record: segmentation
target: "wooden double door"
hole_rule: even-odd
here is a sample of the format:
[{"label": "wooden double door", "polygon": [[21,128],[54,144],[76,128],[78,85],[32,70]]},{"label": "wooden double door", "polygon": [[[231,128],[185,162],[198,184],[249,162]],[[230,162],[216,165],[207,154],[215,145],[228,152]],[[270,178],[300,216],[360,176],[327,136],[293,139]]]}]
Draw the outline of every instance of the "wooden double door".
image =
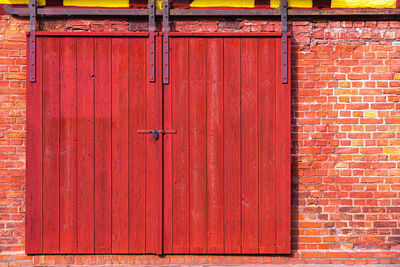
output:
[{"label": "wooden double door", "polygon": [[37,33],[37,83],[27,83],[27,169],[26,252],[31,254],[253,254],[290,253],[290,85],[281,84],[280,35],[186,34],[172,34],[170,38],[170,83],[162,85],[162,37],[156,36],[156,82],[148,82],[148,34],[94,35]]}]

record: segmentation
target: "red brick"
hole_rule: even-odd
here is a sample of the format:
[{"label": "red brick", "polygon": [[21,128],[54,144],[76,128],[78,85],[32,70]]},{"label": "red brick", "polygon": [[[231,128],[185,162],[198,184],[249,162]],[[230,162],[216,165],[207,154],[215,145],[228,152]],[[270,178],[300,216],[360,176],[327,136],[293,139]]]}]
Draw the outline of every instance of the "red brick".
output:
[{"label": "red brick", "polygon": [[391,252],[387,251],[389,252],[374,252],[374,257],[377,258],[395,258],[397,257],[397,253],[395,252]]},{"label": "red brick", "polygon": [[[35,264],[66,264],[70,263],[101,264],[110,263],[113,257],[115,263],[142,264],[240,264],[244,262],[252,263],[299,264],[307,263],[356,264],[400,263],[396,245],[399,241],[398,218],[400,204],[399,197],[400,156],[399,147],[400,116],[399,109],[400,81],[394,73],[400,73],[400,47],[393,45],[393,40],[400,38],[399,21],[350,20],[346,21],[318,19],[314,21],[292,19],[291,31],[293,35],[292,56],[292,89],[293,184],[293,225],[292,248],[297,256],[250,257],[234,256],[173,256],[163,259],[153,256],[97,256],[80,256],[62,256],[34,257]],[[0,227],[5,238],[0,242],[1,264],[8,266],[32,265],[31,257],[13,253],[23,253],[24,235],[25,141],[25,37],[23,32],[29,29],[28,21],[2,15],[0,22],[1,39],[0,46],[0,193]],[[128,31],[147,31],[147,22],[129,21],[123,18],[110,20],[71,19],[41,20],[42,30],[74,31]],[[262,20],[222,21],[205,19],[200,21],[178,21],[173,23],[173,31],[280,31],[280,23],[269,19]],[[374,116],[365,116],[367,110],[375,112]]]}]

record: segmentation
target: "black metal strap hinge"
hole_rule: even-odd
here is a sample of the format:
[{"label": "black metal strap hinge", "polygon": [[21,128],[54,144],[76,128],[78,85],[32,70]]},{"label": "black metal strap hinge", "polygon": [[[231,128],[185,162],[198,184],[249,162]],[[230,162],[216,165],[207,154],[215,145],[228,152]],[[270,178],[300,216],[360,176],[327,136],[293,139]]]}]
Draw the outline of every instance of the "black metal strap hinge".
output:
[{"label": "black metal strap hinge", "polygon": [[30,82],[36,82],[36,22],[37,8],[37,4],[36,0],[30,0],[29,3],[30,24],[29,45],[29,78]]},{"label": "black metal strap hinge", "polygon": [[287,85],[288,81],[288,31],[287,27],[288,15],[288,4],[287,0],[281,0],[280,6],[281,14],[281,29],[282,33],[281,42],[281,51],[282,49],[281,59],[282,83]]},{"label": "black metal strap hinge", "polygon": [[163,15],[163,30],[162,28],[163,34],[163,84],[168,84],[169,82],[169,11],[170,5],[168,0],[164,0],[162,4],[163,10],[162,9]]},{"label": "black metal strap hinge", "polygon": [[155,52],[155,18],[156,12],[155,1],[153,0],[149,0],[148,2],[149,18],[149,36],[148,40],[149,48],[149,57],[148,55],[149,61],[149,81],[151,82],[155,82]]},{"label": "black metal strap hinge", "polygon": [[138,130],[137,133],[140,134],[150,134],[154,135],[152,137],[157,140],[159,139],[159,135],[162,134],[162,135],[167,134],[176,134],[176,130]]}]

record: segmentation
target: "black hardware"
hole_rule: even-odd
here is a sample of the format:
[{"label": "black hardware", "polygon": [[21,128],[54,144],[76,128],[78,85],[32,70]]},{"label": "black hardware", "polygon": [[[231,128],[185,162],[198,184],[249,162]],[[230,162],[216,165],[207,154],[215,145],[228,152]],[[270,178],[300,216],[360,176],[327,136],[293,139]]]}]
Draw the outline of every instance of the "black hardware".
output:
[{"label": "black hardware", "polygon": [[281,30],[282,34],[281,41],[281,61],[282,83],[287,85],[288,81],[288,32],[287,28],[288,10],[288,5],[287,0],[281,0],[280,6],[281,12]]},{"label": "black hardware", "polygon": [[29,3],[30,28],[29,41],[29,76],[30,82],[36,82],[36,20],[37,4],[36,0],[30,0]]},{"label": "black hardware", "polygon": [[163,84],[168,84],[169,82],[169,30],[169,2],[168,0],[164,0],[162,4],[163,10],[163,30],[162,28],[163,34]]},{"label": "black hardware", "polygon": [[153,139],[158,140],[159,138],[159,132],[157,131],[153,131]]},{"label": "black hardware", "polygon": [[155,13],[156,9],[154,0],[149,0],[148,2],[149,18],[149,36],[148,40],[149,44],[149,81],[151,82],[155,82]]},{"label": "black hardware", "polygon": [[[135,9],[113,8],[109,9],[105,8],[69,8],[65,7],[61,8],[46,8],[37,8],[37,15],[45,16],[49,15],[84,16],[101,16],[105,15],[110,16],[149,16],[149,11],[146,9]],[[396,16],[400,15],[400,8],[369,9],[365,8],[351,8],[347,9],[339,8],[334,8],[330,9],[288,9],[288,16],[374,16]],[[221,17],[226,16],[280,16],[282,12],[278,9],[202,9],[170,9],[170,16],[202,16],[213,17],[217,16]],[[3,8],[6,12],[13,15],[26,16],[30,16],[29,8],[14,8],[4,4]],[[162,10],[158,10],[154,13],[158,16],[162,15]]]},{"label": "black hardware", "polygon": [[160,134],[176,134],[176,130],[138,130],[137,133],[140,134],[152,134],[152,137],[156,140],[158,140]]}]

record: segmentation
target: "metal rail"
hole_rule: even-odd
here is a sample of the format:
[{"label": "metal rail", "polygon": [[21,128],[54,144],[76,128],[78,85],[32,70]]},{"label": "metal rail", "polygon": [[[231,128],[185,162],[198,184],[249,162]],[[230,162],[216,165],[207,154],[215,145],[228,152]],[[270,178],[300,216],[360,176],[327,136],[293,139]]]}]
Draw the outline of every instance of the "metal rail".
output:
[{"label": "metal rail", "polygon": [[38,8],[35,0],[30,0],[28,8],[14,8],[4,4],[3,9],[11,15],[30,16],[30,27],[29,46],[30,50],[29,65],[29,77],[31,82],[36,82],[36,24],[37,16],[127,16],[132,17],[147,16],[149,21],[149,81],[154,83],[156,78],[155,71],[155,32],[156,16],[163,16],[163,21],[162,64],[163,74],[162,78],[163,84],[169,84],[169,19],[171,16],[176,17],[188,17],[192,16],[201,17],[223,17],[227,16],[232,17],[245,16],[249,17],[256,16],[280,16],[282,24],[282,52],[281,59],[282,83],[288,83],[288,33],[287,26],[288,16],[347,16],[354,15],[363,16],[367,15],[380,16],[396,16],[400,15],[400,9],[288,9],[287,0],[281,0],[281,4],[279,9],[169,9],[169,0],[163,0],[163,10],[156,10],[155,4],[155,0],[149,0],[147,9],[95,8]]},{"label": "metal rail", "polygon": [[[65,16],[100,16],[104,15],[111,16],[148,16],[150,12],[146,9],[137,9],[105,8],[45,8],[37,7],[37,15],[44,16],[64,15]],[[347,16],[351,15],[358,16],[400,16],[400,8],[392,9],[364,9],[360,8],[348,9],[342,8],[344,9],[288,9],[288,16]],[[169,16],[175,17],[178,16],[234,16],[281,16],[280,9],[169,9]],[[29,16],[30,14],[29,8],[13,8],[8,5],[4,5],[3,9],[11,15],[25,16]],[[156,10],[156,16],[163,16],[162,10]]]}]

